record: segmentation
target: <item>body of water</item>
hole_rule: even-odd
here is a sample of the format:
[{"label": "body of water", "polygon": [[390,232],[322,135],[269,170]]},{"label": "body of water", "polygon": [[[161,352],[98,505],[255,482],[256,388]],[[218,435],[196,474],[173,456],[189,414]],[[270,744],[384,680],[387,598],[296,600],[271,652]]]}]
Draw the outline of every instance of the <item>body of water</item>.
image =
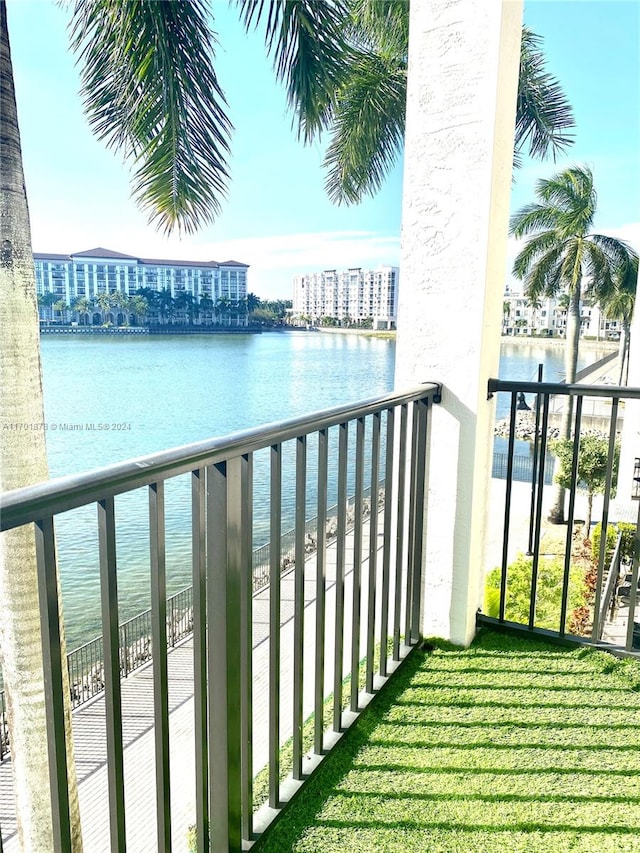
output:
[{"label": "body of water", "polygon": [[[309,413],[388,392],[393,384],[395,341],[354,335],[289,332],[258,335],[159,337],[42,337],[42,347],[48,451],[51,477],[80,472],[165,449]],[[68,644],[69,649],[100,633],[99,582],[95,507],[87,507],[62,515],[56,528]],[[118,575],[121,621],[148,607],[149,598],[149,555],[146,492],[142,489],[116,499]],[[167,578],[170,595],[190,583],[190,484],[187,476],[166,484]],[[503,344],[500,371],[501,378],[536,379],[538,363],[545,362],[545,379],[553,382],[563,377],[563,350],[511,344]],[[268,457],[256,455],[254,475],[254,546],[268,540]],[[290,489],[283,494],[284,529],[293,526],[293,496]],[[499,396],[498,417],[509,411],[505,394]],[[316,463],[311,441],[308,456],[311,481]],[[600,354],[589,351],[580,367],[597,359]],[[285,457],[285,472],[293,470],[293,457]]]}]

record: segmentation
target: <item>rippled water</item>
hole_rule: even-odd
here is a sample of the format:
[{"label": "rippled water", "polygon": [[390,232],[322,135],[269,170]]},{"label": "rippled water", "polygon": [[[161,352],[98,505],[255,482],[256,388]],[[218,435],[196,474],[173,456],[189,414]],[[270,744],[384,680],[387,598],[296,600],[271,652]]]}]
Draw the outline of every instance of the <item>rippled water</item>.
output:
[{"label": "rippled water", "polygon": [[[289,332],[258,335],[161,337],[43,337],[42,345],[48,449],[51,477],[84,471],[160,450],[310,413],[324,408],[384,393],[392,388],[395,341],[351,335]],[[100,633],[96,511],[93,505],[63,515],[57,525],[57,539],[69,649]],[[145,489],[116,498],[118,577],[121,621],[149,606],[148,505]],[[166,483],[167,591],[172,594],[190,583],[190,484],[187,476]],[[503,378],[535,379],[538,362],[545,361],[545,379],[557,380],[562,369],[562,350],[503,345],[500,374]],[[254,546],[268,540],[268,455],[256,453],[254,477]],[[283,528],[293,527],[293,489],[283,489]],[[284,479],[293,471],[292,452],[285,450]],[[308,454],[310,481],[317,462],[311,440]],[[329,502],[335,492],[335,483],[329,483]],[[598,356],[589,352],[587,363]],[[508,403],[498,400],[499,411]]]}]

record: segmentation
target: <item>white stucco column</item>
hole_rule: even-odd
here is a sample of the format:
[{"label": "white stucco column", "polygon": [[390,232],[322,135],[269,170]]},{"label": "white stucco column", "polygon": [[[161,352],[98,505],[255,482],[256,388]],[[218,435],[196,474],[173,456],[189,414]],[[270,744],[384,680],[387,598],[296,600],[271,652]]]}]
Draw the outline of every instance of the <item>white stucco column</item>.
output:
[{"label": "white stucco column", "polygon": [[494,405],[486,400],[487,378],[497,375],[502,314],[522,12],[522,0],[423,0],[411,4],[408,86],[396,376],[397,389],[427,380],[444,383],[443,404],[434,407],[428,499],[423,633],[440,635],[466,645],[473,637],[476,610],[481,601],[485,520],[490,482]]}]

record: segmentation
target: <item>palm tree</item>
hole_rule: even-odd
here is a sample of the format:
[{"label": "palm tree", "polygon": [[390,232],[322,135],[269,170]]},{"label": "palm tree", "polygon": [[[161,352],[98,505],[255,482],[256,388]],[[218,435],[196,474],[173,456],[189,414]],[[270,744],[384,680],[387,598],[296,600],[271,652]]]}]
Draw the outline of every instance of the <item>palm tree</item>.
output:
[{"label": "palm tree", "polygon": [[225,319],[228,320],[231,308],[231,302],[229,298],[225,296],[217,298],[215,305],[215,309],[216,313],[220,319],[222,325],[229,325],[228,321],[225,324]]},{"label": "palm tree", "polygon": [[[637,257],[634,251],[623,242],[607,236],[591,233],[596,210],[596,195],[591,171],[586,167],[574,166],[548,180],[538,180],[536,191],[539,201],[524,207],[513,215],[509,229],[516,238],[530,237],[514,261],[513,274],[524,282],[526,294],[530,300],[566,293],[568,300],[565,352],[565,371],[567,384],[575,381],[579,344],[581,299],[586,295],[601,303],[614,294],[624,273]],[[549,519],[557,524],[564,520],[564,490],[558,486]],[[560,438],[570,438],[572,412],[572,398],[568,397],[560,429]]]},{"label": "palm tree", "polygon": [[172,319],[174,310],[175,301],[169,288],[164,288],[157,293],[157,306],[160,316],[162,322],[166,323],[168,319]]},{"label": "palm tree", "polygon": [[626,384],[628,373],[628,362],[630,343],[630,327],[635,304],[638,278],[638,257],[630,259],[629,263],[622,271],[615,292],[601,303],[601,307],[606,317],[610,319],[615,319],[621,321],[621,332],[619,346],[619,385]]},{"label": "palm tree", "polygon": [[83,326],[82,318],[92,313],[92,303],[85,295],[76,299],[72,306],[77,315],[79,324]]},{"label": "palm tree", "polygon": [[190,327],[193,323],[194,311],[194,298],[193,294],[187,291],[180,291],[173,301],[174,306],[177,311],[183,312],[186,316]]},{"label": "palm tree", "polygon": [[43,319],[46,319],[46,313],[50,314],[48,320],[49,322],[53,319],[52,314],[52,307],[58,298],[56,294],[49,292],[38,296],[37,299],[38,307],[43,310]]},{"label": "palm tree", "polygon": [[[311,118],[302,102],[298,102],[300,133],[308,143],[326,129],[332,136],[325,157],[327,195],[337,204],[359,203],[365,195],[375,195],[401,153],[404,142],[409,20],[409,1],[349,0],[343,22],[344,35],[350,46],[349,60],[344,66],[330,97],[316,96],[318,108]],[[564,132],[574,127],[573,112],[560,85],[546,70],[541,38],[524,26],[522,33],[514,158],[514,165],[518,166],[525,150],[531,157],[544,158],[550,153],[555,157],[572,143],[572,137]]]},{"label": "palm tree", "polygon": [[[116,308],[120,308],[124,319],[123,325],[127,326],[129,324],[128,317],[129,299],[125,293],[121,291],[116,291],[110,294],[111,300],[111,304]],[[120,325],[117,321],[119,315],[116,315],[116,325]]]},{"label": "palm tree", "polygon": [[106,323],[106,317],[113,305],[112,295],[107,293],[100,293],[94,300],[95,307],[100,311],[103,325]]},{"label": "palm tree", "polygon": [[199,305],[199,309],[204,315],[206,321],[208,315],[212,314],[214,307],[214,303],[210,296],[205,294],[200,298]]},{"label": "palm tree", "polygon": [[65,319],[64,314],[69,309],[64,299],[58,299],[53,305],[53,310],[59,314],[60,322],[63,323]]},{"label": "palm tree", "polygon": [[149,306],[148,300],[143,296],[139,295],[136,295],[129,297],[127,309],[130,314],[133,315],[135,325],[139,325],[140,318],[145,316],[148,312]]},{"label": "palm tree", "polygon": [[250,315],[254,311],[261,306],[261,299],[255,294],[251,292],[247,294],[246,299],[246,303],[247,311]]}]

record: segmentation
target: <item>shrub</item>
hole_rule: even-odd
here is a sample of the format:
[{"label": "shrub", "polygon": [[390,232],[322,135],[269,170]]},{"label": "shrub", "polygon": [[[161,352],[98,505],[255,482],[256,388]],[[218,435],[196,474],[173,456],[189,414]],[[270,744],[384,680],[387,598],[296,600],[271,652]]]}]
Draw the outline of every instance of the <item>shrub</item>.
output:
[{"label": "shrub", "polygon": [[[559,627],[563,585],[564,561],[562,557],[539,559],[536,592],[535,626],[557,631]],[[533,560],[520,553],[514,562],[509,565],[507,571],[507,585],[505,605],[505,619],[522,624],[528,624],[530,601]],[[567,612],[570,618],[572,613],[585,605],[588,598],[588,590],[585,579],[585,570],[579,566],[571,565],[569,575],[569,585],[567,605]],[[496,568],[487,574],[485,585],[485,614],[494,617],[499,617],[499,605],[501,572],[500,568]]]},{"label": "shrub", "polygon": [[[605,567],[609,564],[611,560],[617,539],[618,533],[622,532],[621,553],[621,558],[626,561],[632,560],[633,552],[633,547],[636,525],[628,522],[619,522],[616,524],[610,524],[607,528],[607,544],[605,558]],[[599,559],[599,554],[602,524],[599,522],[594,528],[592,536],[592,559],[597,563]]]}]

